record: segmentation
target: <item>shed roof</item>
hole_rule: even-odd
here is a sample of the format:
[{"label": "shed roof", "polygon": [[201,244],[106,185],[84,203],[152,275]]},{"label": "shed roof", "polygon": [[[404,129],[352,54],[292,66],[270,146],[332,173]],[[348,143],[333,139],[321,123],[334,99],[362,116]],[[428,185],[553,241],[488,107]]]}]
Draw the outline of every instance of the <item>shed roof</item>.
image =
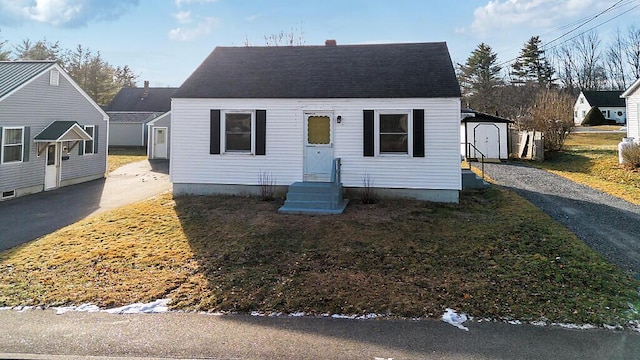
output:
[{"label": "shed roof", "polygon": [[[510,119],[505,118],[498,116],[496,116],[466,108],[461,109],[462,118],[461,123],[472,122],[483,122],[504,123],[514,123],[514,121]],[[466,114],[473,114],[470,116],[463,116]]]},{"label": "shed roof", "polygon": [[159,115],[163,113],[159,112],[131,112],[133,111],[125,112],[112,112],[110,111],[106,113],[109,115],[111,123],[146,123],[154,119]]},{"label": "shed roof", "polygon": [[35,142],[48,142],[71,141],[91,140],[92,138],[76,121],[54,121],[33,138]]},{"label": "shed roof", "polygon": [[175,98],[428,98],[461,97],[460,89],[450,57],[446,42],[430,43],[320,46],[248,47],[217,47],[172,96]]},{"label": "shed roof", "polygon": [[55,65],[55,61],[0,61],[0,98],[4,97],[4,96],[47,69]]},{"label": "shed roof", "polygon": [[125,111],[160,112],[162,113],[171,110],[171,97],[177,88],[173,87],[163,87],[137,88],[125,87],[120,90],[105,109],[107,111]]},{"label": "shed roof", "polygon": [[590,106],[603,107],[624,107],[626,106],[624,98],[621,98],[623,91],[582,91]]}]

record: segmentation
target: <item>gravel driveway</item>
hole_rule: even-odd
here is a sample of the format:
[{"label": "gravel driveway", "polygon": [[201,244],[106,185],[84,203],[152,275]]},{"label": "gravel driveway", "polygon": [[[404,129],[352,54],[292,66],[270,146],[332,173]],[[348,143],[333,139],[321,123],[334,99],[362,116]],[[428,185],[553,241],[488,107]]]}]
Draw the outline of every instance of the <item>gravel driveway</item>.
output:
[{"label": "gravel driveway", "polygon": [[602,255],[609,261],[633,273],[636,277],[640,277],[640,207],[588,187],[539,169],[516,163],[485,164],[485,173],[500,185],[512,189],[573,232],[590,247]]}]

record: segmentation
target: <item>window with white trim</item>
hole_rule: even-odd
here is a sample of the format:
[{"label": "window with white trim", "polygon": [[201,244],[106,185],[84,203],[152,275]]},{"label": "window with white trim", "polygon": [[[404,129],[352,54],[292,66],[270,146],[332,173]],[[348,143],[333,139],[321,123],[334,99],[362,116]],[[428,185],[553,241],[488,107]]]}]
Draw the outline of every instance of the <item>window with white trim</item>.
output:
[{"label": "window with white trim", "polygon": [[83,145],[84,147],[84,154],[93,154],[94,152],[94,141],[93,139],[95,131],[94,130],[94,125],[87,125],[83,127],[86,133],[92,137],[92,140],[86,140]]},{"label": "window with white trim", "polygon": [[411,155],[412,144],[411,143],[412,126],[411,121],[410,112],[394,111],[384,111],[378,113],[378,117],[376,125],[376,137],[378,141],[378,154],[398,154]]},{"label": "window with white trim", "polygon": [[223,148],[225,153],[253,153],[253,143],[255,123],[253,112],[243,111],[226,111],[223,118],[221,131],[222,133]]},{"label": "window with white trim", "polygon": [[23,162],[24,131],[24,127],[2,127],[1,157],[2,163]]}]

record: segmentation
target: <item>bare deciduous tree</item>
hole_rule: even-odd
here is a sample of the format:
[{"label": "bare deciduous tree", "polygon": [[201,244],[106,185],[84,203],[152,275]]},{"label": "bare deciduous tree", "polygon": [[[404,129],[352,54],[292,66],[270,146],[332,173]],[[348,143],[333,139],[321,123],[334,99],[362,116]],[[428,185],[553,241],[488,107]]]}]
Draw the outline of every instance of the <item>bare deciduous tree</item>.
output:
[{"label": "bare deciduous tree", "polygon": [[615,90],[624,90],[627,86],[627,79],[625,59],[625,41],[619,29],[617,29],[610,44],[606,52],[606,65],[609,75],[609,88]]},{"label": "bare deciduous tree", "polygon": [[631,74],[634,80],[640,78],[640,28],[636,28],[635,26],[629,26],[627,34],[625,38],[625,45],[626,51],[625,53],[627,61],[631,68]]},{"label": "bare deciduous tree", "polygon": [[529,110],[528,115],[522,118],[519,124],[521,128],[528,130],[544,131],[545,143],[545,151],[560,151],[566,138],[574,128],[573,113],[574,98],[568,94],[555,90],[542,90],[537,95],[533,104]]}]

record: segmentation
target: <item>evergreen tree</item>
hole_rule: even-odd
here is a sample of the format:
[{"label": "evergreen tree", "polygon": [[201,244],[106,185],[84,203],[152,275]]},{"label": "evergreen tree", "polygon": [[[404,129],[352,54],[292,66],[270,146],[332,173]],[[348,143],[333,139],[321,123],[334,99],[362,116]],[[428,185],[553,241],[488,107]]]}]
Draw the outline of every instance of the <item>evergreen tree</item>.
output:
[{"label": "evergreen tree", "polygon": [[511,75],[515,77],[514,83],[529,83],[534,82],[542,86],[548,87],[553,81],[554,70],[545,56],[545,52],[542,48],[542,43],[538,36],[532,36],[525,44],[518,57],[512,67]]},{"label": "evergreen tree", "polygon": [[497,63],[497,56],[487,44],[481,42],[478,46],[467,59],[465,64],[458,64],[458,78],[466,100],[472,104],[474,109],[481,111],[494,113],[497,109],[497,105],[495,99],[492,95],[492,90],[503,84],[500,74],[502,68]]},{"label": "evergreen tree", "polygon": [[45,39],[37,41],[36,43],[32,43],[30,39],[24,39],[22,44],[16,46],[15,49],[16,58],[20,60],[56,60],[59,64],[64,65],[62,57],[62,51],[58,42],[53,43],[49,42]]}]

